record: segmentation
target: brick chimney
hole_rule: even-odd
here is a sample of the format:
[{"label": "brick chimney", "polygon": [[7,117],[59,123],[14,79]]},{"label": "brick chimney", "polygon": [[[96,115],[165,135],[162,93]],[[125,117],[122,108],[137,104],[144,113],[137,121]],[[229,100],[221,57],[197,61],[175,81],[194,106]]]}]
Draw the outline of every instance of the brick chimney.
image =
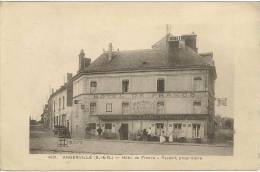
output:
[{"label": "brick chimney", "polygon": [[113,51],[113,47],[112,43],[109,43],[108,50],[108,61],[111,61],[112,59]]},{"label": "brick chimney", "polygon": [[189,47],[195,51],[196,52],[198,52],[198,48],[196,46],[196,40],[197,36],[194,32],[191,34],[182,35],[181,37],[184,41],[185,39],[185,45]]},{"label": "brick chimney", "polygon": [[184,48],[182,47],[186,45],[183,45],[183,41],[181,40],[181,36],[170,36],[168,39],[168,51],[167,49],[168,53],[168,62],[171,64],[179,64],[180,61],[179,56],[179,52],[180,48]]},{"label": "brick chimney", "polygon": [[83,49],[82,49],[79,55],[79,71],[81,71],[84,67],[84,60],[85,54]]},{"label": "brick chimney", "polygon": [[85,54],[83,49],[82,49],[79,55],[79,71],[80,71],[89,66],[91,62],[91,59],[89,58],[85,58]]}]

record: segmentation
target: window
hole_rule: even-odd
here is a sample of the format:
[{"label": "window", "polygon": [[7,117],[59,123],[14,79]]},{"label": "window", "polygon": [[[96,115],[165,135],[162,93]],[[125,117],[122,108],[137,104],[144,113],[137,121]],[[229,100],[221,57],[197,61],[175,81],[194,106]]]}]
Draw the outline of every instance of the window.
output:
[{"label": "window", "polygon": [[90,129],[96,129],[96,123],[90,123],[88,124]]},{"label": "window", "polygon": [[105,123],[105,129],[112,129],[112,124],[110,123]]},{"label": "window", "polygon": [[193,102],[193,109],[194,113],[197,113],[195,114],[200,113],[201,113],[201,109],[202,111],[201,106],[201,101],[199,100],[197,100]]},{"label": "window", "polygon": [[193,106],[201,106],[201,101],[194,101],[193,104]]},{"label": "window", "polygon": [[59,98],[59,112],[61,109],[61,98]]},{"label": "window", "polygon": [[122,80],[122,92],[124,93],[129,91],[129,80]]},{"label": "window", "polygon": [[90,93],[95,93],[96,91],[97,86],[97,82],[95,81],[91,81],[90,84]]},{"label": "window", "polygon": [[165,90],[165,83],[164,79],[158,79],[157,82],[157,92],[164,92]]},{"label": "window", "polygon": [[202,91],[203,86],[202,83],[202,78],[200,77],[194,77],[193,82],[193,87],[195,91]]},{"label": "window", "polygon": [[182,128],[182,124],[181,123],[178,123],[174,124],[174,129],[176,129],[177,130]]},{"label": "window", "polygon": [[60,117],[56,116],[56,125],[59,125],[59,118]]},{"label": "window", "polygon": [[164,102],[157,102],[157,113],[159,114],[164,113]]},{"label": "window", "polygon": [[129,103],[127,102],[123,102],[122,105],[122,113],[124,114],[129,113]]},{"label": "window", "polygon": [[199,138],[200,136],[200,124],[192,124],[192,137],[195,138]]},{"label": "window", "polygon": [[55,100],[53,104],[54,111],[55,113]]},{"label": "window", "polygon": [[92,114],[96,112],[96,103],[92,102],[91,104],[90,102],[90,114]]},{"label": "window", "polygon": [[112,112],[112,103],[107,103],[106,106],[106,112]]},{"label": "window", "polygon": [[84,110],[85,109],[85,105],[83,104],[81,104],[81,109]]},{"label": "window", "polygon": [[63,95],[63,110],[65,107],[65,97]]},{"label": "window", "polygon": [[173,126],[173,131],[175,134],[177,138],[181,137],[182,129],[182,124],[180,123],[174,123]]}]

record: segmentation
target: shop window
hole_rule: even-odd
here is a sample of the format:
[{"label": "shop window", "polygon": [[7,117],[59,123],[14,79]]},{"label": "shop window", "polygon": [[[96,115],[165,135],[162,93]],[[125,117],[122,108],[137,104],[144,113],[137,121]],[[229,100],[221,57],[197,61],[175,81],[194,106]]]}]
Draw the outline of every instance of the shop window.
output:
[{"label": "shop window", "polygon": [[173,130],[177,138],[181,137],[182,128],[182,124],[180,123],[177,123],[173,124]]},{"label": "shop window", "polygon": [[202,91],[203,86],[202,79],[201,77],[194,77],[193,80],[193,87],[195,91]]},{"label": "shop window", "polygon": [[105,123],[105,129],[112,129],[112,124],[110,123]]},{"label": "shop window", "polygon": [[107,103],[106,106],[106,112],[112,112],[112,103]]},{"label": "shop window", "polygon": [[90,104],[90,114],[92,114],[96,113],[96,104],[97,103],[93,102],[91,103]]},{"label": "shop window", "polygon": [[105,133],[111,133],[112,131],[112,124],[110,123],[105,123]]},{"label": "shop window", "polygon": [[157,102],[157,113],[160,114],[164,113],[164,102]]},{"label": "shop window", "polygon": [[[156,123],[155,134],[156,135],[158,136],[161,135],[164,127],[164,124],[162,123]],[[164,132],[164,134],[165,134],[165,133]]]},{"label": "shop window", "polygon": [[163,79],[158,79],[157,82],[157,92],[164,92],[165,90],[165,80]]},{"label": "shop window", "polygon": [[129,113],[129,103],[127,102],[123,102],[122,105],[122,113],[124,114]]},{"label": "shop window", "polygon": [[125,93],[129,91],[129,80],[122,80],[122,92]]},{"label": "shop window", "polygon": [[89,128],[92,129],[96,129],[96,123],[89,123]]},{"label": "shop window", "polygon": [[96,93],[97,83],[96,81],[91,81],[90,84],[90,93]]},{"label": "shop window", "polygon": [[199,138],[200,136],[200,124],[192,124],[192,137],[195,138]]},{"label": "shop window", "polygon": [[182,124],[181,123],[177,123],[175,124],[174,125],[174,129],[181,129],[182,128]]}]

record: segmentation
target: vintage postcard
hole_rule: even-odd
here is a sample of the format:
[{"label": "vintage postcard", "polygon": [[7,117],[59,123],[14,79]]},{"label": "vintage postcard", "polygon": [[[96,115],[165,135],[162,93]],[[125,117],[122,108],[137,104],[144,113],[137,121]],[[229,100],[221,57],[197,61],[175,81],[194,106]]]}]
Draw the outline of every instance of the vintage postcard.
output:
[{"label": "vintage postcard", "polygon": [[260,146],[259,131],[260,115],[259,103],[260,49],[260,3],[256,2],[210,2],[53,2],[2,2],[0,8],[1,92],[0,168],[4,170],[246,170],[255,170],[259,168]]}]

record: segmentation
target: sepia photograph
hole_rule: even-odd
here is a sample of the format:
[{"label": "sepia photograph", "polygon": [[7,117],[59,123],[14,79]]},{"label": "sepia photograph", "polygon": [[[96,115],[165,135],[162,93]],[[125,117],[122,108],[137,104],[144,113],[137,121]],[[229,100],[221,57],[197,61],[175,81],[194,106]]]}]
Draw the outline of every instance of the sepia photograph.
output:
[{"label": "sepia photograph", "polygon": [[[254,99],[256,87],[257,61],[254,61],[259,54],[260,7],[259,3],[159,2],[27,2],[21,3],[4,1],[1,5],[3,21],[1,23],[1,47],[2,53],[1,68],[1,106],[3,114],[1,121],[2,135],[6,138],[1,141],[1,156],[7,155],[3,163],[8,167],[12,166],[11,156],[24,157],[15,165],[29,169],[57,169],[72,170],[87,169],[124,169],[123,165],[118,167],[116,161],[127,161],[125,168],[132,169],[171,169],[170,163],[175,162],[177,169],[193,168],[197,170],[211,167],[216,170],[225,168],[216,164],[229,161],[226,167],[235,167],[236,162],[240,162],[239,170],[243,167],[243,159],[249,160],[244,167],[253,168],[257,160],[253,155],[257,156],[260,148],[255,135],[258,131],[255,124],[258,111],[248,110],[256,105],[249,98]],[[144,167],[132,167],[128,165],[137,160],[144,161]],[[78,165],[69,167],[53,165],[56,161],[73,165],[76,160]],[[24,163],[45,160],[51,164],[47,167],[36,163]],[[87,159],[102,162],[103,166],[92,164]],[[152,163],[158,163],[163,160],[166,165],[154,167]],[[107,166],[103,162],[114,162]],[[217,162],[215,165],[205,162]],[[195,165],[187,166],[187,162]],[[10,145],[19,143],[16,147]]]},{"label": "sepia photograph", "polygon": [[[232,156],[233,146],[233,126],[234,122],[232,108],[233,74],[232,57],[228,56],[226,46],[229,42],[224,43],[216,39],[215,44],[211,43],[213,34],[218,34],[206,30],[202,27],[186,25],[176,23],[150,26],[145,29],[140,29],[138,38],[134,33],[131,37],[124,36],[125,32],[132,33],[132,28],[126,28],[122,31],[116,26],[104,26],[104,29],[110,29],[102,35],[110,37],[110,42],[102,38],[98,31],[74,31],[78,35],[91,34],[98,42],[92,41],[78,37],[74,37],[64,40],[63,36],[57,36],[62,38],[59,42],[63,41],[67,42],[79,40],[86,45],[92,45],[95,49],[77,46],[73,48],[66,48],[66,53],[78,52],[67,58],[74,64],[78,63],[76,71],[66,71],[64,64],[55,64],[51,67],[60,68],[61,75],[57,77],[64,79],[60,86],[52,87],[55,83],[49,82],[44,83],[45,87],[50,85],[48,99],[39,106],[43,110],[37,114],[30,114],[30,153],[61,153],[68,152],[72,153],[137,154],[147,154],[151,155],[162,154],[176,155],[181,154]],[[151,39],[142,38],[142,34],[158,38],[147,44]],[[64,56],[58,56],[54,58],[64,61]],[[114,31],[119,36],[125,39],[113,37]],[[50,79],[55,80],[53,73],[49,73]],[[143,47],[131,45],[136,43],[144,45]],[[89,56],[96,51],[98,56]],[[132,44],[119,43],[124,40]],[[226,34],[225,27],[220,35]],[[99,47],[98,44],[107,45],[107,47]],[[59,51],[61,45],[56,45]],[[48,88],[42,92],[48,92]],[[76,27],[81,28],[82,24]],[[225,73],[229,73],[228,77]]]}]

